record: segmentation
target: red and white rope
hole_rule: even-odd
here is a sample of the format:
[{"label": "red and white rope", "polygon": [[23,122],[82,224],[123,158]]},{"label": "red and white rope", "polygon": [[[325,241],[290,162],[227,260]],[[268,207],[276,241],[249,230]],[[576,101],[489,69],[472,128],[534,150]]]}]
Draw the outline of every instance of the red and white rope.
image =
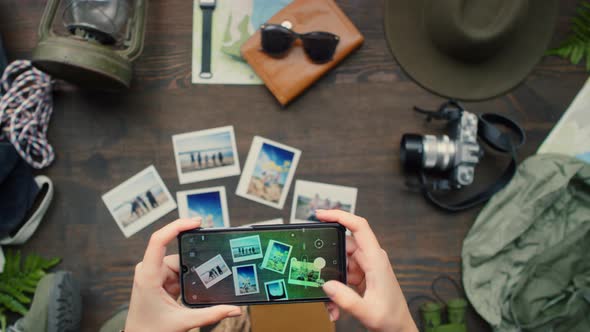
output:
[{"label": "red and white rope", "polygon": [[54,151],[47,138],[47,133],[53,106],[51,77],[43,72],[33,67],[30,61],[18,60],[11,63],[5,70],[0,80],[0,136],[0,140],[6,139],[12,143],[18,153],[28,164],[37,169],[49,166],[55,158]]}]

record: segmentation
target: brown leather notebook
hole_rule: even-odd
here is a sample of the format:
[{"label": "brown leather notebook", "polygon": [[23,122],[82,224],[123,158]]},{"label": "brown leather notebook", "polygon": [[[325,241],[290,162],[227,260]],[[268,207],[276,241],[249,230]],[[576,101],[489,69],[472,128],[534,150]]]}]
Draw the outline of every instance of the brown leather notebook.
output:
[{"label": "brown leather notebook", "polygon": [[327,63],[317,64],[311,61],[305,53],[300,40],[296,41],[293,46],[284,56],[277,58],[268,55],[262,51],[260,29],[240,48],[243,57],[260,77],[280,103],[284,106],[295,98],[327,72],[334,67],[363,43],[364,38],[350,20],[333,0],[295,0],[271,18],[267,23],[278,24],[288,21],[292,24],[291,29],[298,33],[305,33],[315,31],[321,31],[333,33],[340,37],[340,41],[336,49],[333,59]]}]

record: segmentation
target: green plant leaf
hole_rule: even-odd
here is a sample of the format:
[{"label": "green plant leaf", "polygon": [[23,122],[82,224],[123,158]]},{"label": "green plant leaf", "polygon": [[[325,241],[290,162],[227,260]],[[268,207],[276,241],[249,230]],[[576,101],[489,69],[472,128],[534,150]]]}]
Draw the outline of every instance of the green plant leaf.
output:
[{"label": "green plant leaf", "polygon": [[7,318],[4,313],[4,308],[0,308],[0,331],[5,332],[6,332],[7,322]]},{"label": "green plant leaf", "polygon": [[545,54],[548,55],[558,56],[568,60],[574,64],[578,64],[583,60],[586,65],[586,70],[590,72],[590,1],[582,1],[578,6],[576,10],[576,16],[571,19],[570,35],[561,43],[559,47],[553,49],[549,49]]},{"label": "green plant leaf", "polygon": [[32,302],[30,294],[34,294],[39,281],[46,275],[46,271],[60,262],[60,258],[45,259],[38,255],[34,254],[29,255],[22,259],[20,251],[6,251],[6,261],[3,273],[0,273],[0,326],[2,326],[3,313],[7,310],[23,315],[26,314],[28,304]]},{"label": "green plant leaf", "polygon": [[15,299],[5,294],[0,294],[0,305],[16,313],[18,313],[22,315],[25,315],[28,311],[26,307]]},{"label": "green plant leaf", "polygon": [[27,304],[31,302],[30,298],[24,294],[23,290],[14,287],[10,287],[8,284],[4,283],[0,283],[0,292],[5,293],[11,296],[20,302],[24,304]]}]

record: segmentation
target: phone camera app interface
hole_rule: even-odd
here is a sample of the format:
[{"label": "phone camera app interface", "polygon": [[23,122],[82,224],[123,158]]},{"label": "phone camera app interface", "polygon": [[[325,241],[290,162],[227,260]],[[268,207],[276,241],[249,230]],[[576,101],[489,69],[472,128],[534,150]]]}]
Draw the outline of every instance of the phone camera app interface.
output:
[{"label": "phone camera app interface", "polygon": [[335,227],[294,230],[264,230],[213,232],[206,235],[195,233],[188,233],[182,236],[181,241],[183,272],[183,293],[185,301],[191,304],[254,302],[319,299],[327,297],[321,287],[327,280],[343,280],[340,263],[339,232]]}]

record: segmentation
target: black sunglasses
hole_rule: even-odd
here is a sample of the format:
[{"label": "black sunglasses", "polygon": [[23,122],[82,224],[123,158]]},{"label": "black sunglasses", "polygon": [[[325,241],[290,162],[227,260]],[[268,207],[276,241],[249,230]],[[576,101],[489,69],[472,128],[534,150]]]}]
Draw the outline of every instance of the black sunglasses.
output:
[{"label": "black sunglasses", "polygon": [[282,55],[289,50],[294,42],[297,38],[301,39],[306,53],[313,62],[322,63],[330,61],[334,54],[340,39],[337,35],[331,33],[318,31],[301,34],[295,32],[281,25],[273,24],[265,24],[261,26],[261,42],[263,51],[268,54],[274,56],[278,56]]}]

